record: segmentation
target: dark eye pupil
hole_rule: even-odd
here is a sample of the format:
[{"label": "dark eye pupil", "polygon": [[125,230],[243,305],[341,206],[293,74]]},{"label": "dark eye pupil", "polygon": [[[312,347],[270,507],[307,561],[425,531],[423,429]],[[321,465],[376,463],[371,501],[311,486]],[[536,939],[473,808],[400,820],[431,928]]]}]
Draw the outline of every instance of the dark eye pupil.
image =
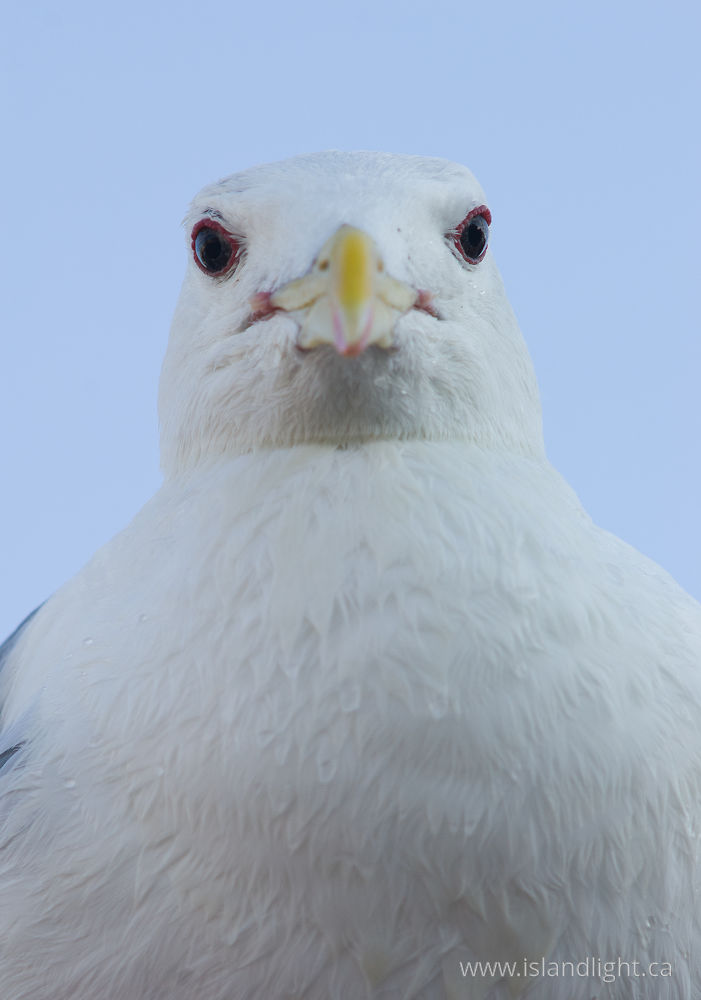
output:
[{"label": "dark eye pupil", "polygon": [[471,260],[477,260],[484,251],[487,244],[489,229],[486,219],[483,216],[479,215],[471,219],[464,229],[460,236],[460,243],[464,252],[466,257]]},{"label": "dark eye pupil", "polygon": [[225,269],[231,258],[233,250],[232,246],[224,236],[212,229],[202,228],[198,233],[195,239],[195,252],[202,266],[210,273],[217,273]]}]

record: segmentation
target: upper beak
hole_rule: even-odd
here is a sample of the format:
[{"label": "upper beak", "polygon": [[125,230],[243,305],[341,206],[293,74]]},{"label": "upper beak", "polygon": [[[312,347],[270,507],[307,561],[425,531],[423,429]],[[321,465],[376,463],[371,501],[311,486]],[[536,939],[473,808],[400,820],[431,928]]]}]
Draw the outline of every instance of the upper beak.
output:
[{"label": "upper beak", "polygon": [[322,344],[332,344],[340,354],[350,357],[358,356],[370,343],[385,348],[392,346],[394,325],[398,316],[413,307],[421,297],[416,289],[387,275],[376,244],[368,234],[359,229],[343,224],[322,248],[308,274],[280,288],[268,297],[269,306],[289,312],[305,310],[298,339],[298,346],[307,349]]}]

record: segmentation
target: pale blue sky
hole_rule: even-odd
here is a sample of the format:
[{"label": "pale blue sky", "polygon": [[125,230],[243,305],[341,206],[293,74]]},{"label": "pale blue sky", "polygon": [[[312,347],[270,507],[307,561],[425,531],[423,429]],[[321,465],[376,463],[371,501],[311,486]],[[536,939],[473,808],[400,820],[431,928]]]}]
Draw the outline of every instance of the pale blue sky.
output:
[{"label": "pale blue sky", "polygon": [[317,148],[380,149],[444,156],[470,165],[486,189],[494,219],[492,245],[539,374],[550,458],[572,483],[595,520],[657,560],[697,597],[701,597],[699,342],[699,108],[699,3],[538,2],[314,3],[152,4],[128,0],[112,7],[70,1],[5,5],[0,43],[3,114],[2,200],[3,362],[0,371],[1,537],[0,632],[4,633],[79,568],[97,547],[122,527],[159,485],[156,392],[160,363],[186,257],[179,224],[189,200],[202,184],[249,165]]}]

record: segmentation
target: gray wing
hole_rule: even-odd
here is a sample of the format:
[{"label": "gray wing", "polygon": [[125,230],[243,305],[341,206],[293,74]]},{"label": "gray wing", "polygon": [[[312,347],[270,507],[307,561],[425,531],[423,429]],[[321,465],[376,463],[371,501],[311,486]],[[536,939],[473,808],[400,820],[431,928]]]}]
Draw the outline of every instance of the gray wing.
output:
[{"label": "gray wing", "polygon": [[[43,603],[28,615],[0,647],[0,674],[10,657],[13,649],[31,621],[43,605]],[[12,730],[0,734],[0,772],[8,762],[24,745],[24,740],[17,740]]]}]

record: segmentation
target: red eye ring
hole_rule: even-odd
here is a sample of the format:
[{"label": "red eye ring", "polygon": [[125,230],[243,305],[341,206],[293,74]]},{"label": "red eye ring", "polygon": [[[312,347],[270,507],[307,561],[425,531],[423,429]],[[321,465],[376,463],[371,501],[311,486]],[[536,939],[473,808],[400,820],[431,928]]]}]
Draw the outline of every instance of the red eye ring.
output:
[{"label": "red eye ring", "polygon": [[[448,235],[462,259],[473,265],[479,263],[485,255],[487,250],[489,237],[489,229],[492,219],[490,210],[483,204],[471,210],[463,221],[452,231]],[[475,220],[480,220],[477,224]]]},{"label": "red eye ring", "polygon": [[243,243],[226,230],[220,223],[208,217],[198,221],[193,228],[191,236],[191,244],[194,260],[198,267],[207,275],[211,277],[220,277],[231,271],[238,263],[243,251]]}]

